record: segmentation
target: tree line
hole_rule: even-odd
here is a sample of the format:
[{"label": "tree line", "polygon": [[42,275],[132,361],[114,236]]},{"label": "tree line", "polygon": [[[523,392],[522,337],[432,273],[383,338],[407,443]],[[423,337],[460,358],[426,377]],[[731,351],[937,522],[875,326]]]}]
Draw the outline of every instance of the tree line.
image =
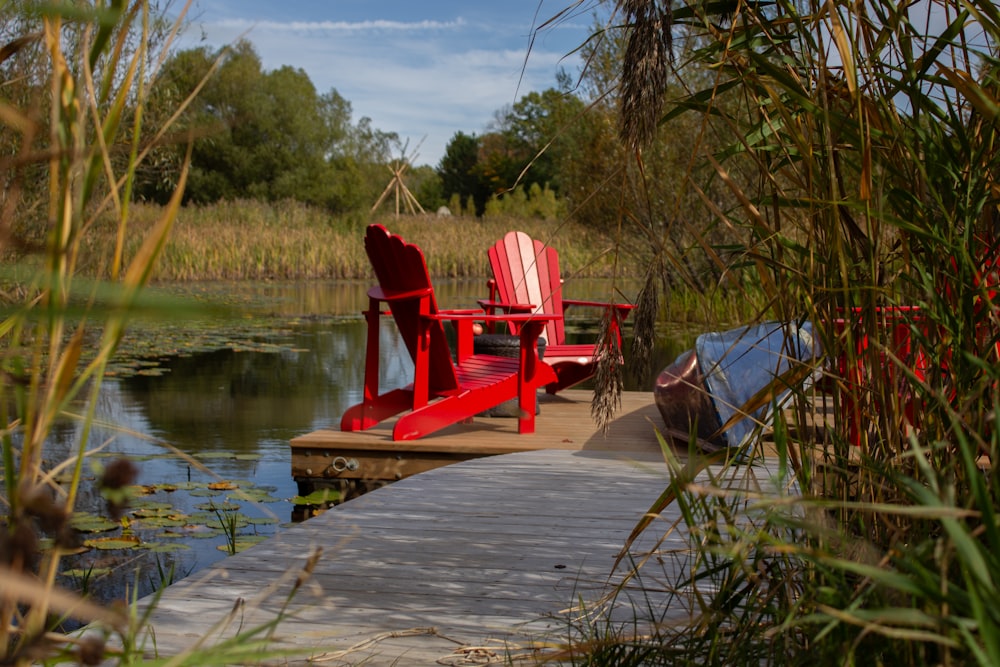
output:
[{"label": "tree line", "polygon": [[[625,250],[646,256],[667,242],[686,265],[697,267],[688,281],[700,282],[707,266],[702,247],[706,239],[725,243],[726,230],[713,230],[712,217],[690,193],[682,198],[676,174],[688,172],[691,142],[699,141],[710,151],[714,140],[692,121],[690,131],[666,133],[647,144],[638,163],[619,139],[619,66],[624,48],[623,36],[606,32],[580,48],[586,66],[579,72],[560,71],[552,88],[527,93],[511,105],[497,110],[479,134],[456,131],[438,165],[413,167],[405,173],[408,187],[426,211],[447,205],[452,212],[480,216],[498,213],[550,219],[569,216],[586,225],[605,230],[619,228],[624,217],[635,230],[620,242]],[[185,131],[194,139],[185,201],[202,204],[225,199],[298,200],[339,215],[368,211],[385,187],[393,165],[407,148],[395,132],[376,129],[367,116],[355,121],[350,101],[333,89],[320,93],[302,69],[285,66],[267,72],[251,42],[243,40],[217,51],[202,47],[175,52],[166,59],[155,93],[165,109],[197,91],[174,134]],[[159,149],[161,156],[136,190],[140,198],[165,202],[188,144],[178,140]],[[713,172],[704,172],[704,193],[724,206],[735,205]],[[666,81],[665,99],[685,92],[678,81]]]},{"label": "tree line", "polygon": [[[174,134],[188,132],[194,143],[185,201],[200,204],[241,197],[271,201],[293,199],[341,214],[370,208],[387,182],[386,166],[404,157],[406,147],[396,133],[375,128],[366,116],[354,122],[351,103],[334,89],[320,93],[303,70],[286,65],[267,72],[252,43],[246,39],[218,50],[202,47],[177,51],[166,60],[155,92],[154,107],[167,108],[197,91]],[[563,130],[584,112],[585,102],[572,92],[551,88],[541,92],[530,92],[506,109],[498,110],[487,131],[479,135],[457,131],[448,143],[444,157],[436,167],[422,166],[411,169],[406,176],[418,201],[426,210],[445,205],[482,216],[491,200],[520,187],[525,199],[558,198],[563,184],[559,163],[569,159],[576,135]],[[187,149],[183,141],[160,148],[161,155],[136,192],[147,200],[163,202],[168,198]]]},{"label": "tree line", "polygon": [[[391,168],[406,151],[397,133],[376,128],[367,116],[355,120],[351,103],[335,89],[319,92],[304,70],[287,65],[267,71],[252,43],[245,39],[224,48],[159,49],[167,34],[166,9],[153,3],[148,52],[145,56],[145,98],[123,100],[123,115],[142,107],[141,144],[148,153],[137,170],[131,196],[142,201],[164,204],[176,188],[182,165],[189,159],[183,203],[202,205],[224,200],[299,201],[336,215],[367,214],[387,184]],[[448,206],[453,212],[477,216],[500,214],[547,219],[570,218],[599,230],[616,230],[626,222],[631,231],[618,240],[622,249],[646,258],[668,244],[685,265],[696,267],[687,282],[703,280],[705,240],[725,242],[725,233],[713,229],[714,219],[691,194],[681,195],[676,174],[689,173],[690,142],[696,140],[710,147],[713,140],[692,123],[691,131],[661,136],[644,147],[641,161],[634,160],[618,136],[620,64],[624,48],[624,36],[603,29],[595,16],[595,38],[580,47],[584,68],[577,72],[561,71],[550,89],[528,93],[487,120],[481,133],[455,132],[438,166],[415,166],[406,172],[406,184],[426,211]],[[0,16],[0,39],[20,46],[0,56],[0,74],[6,83],[4,94],[16,107],[19,100],[31,100],[36,131],[27,135],[9,123],[0,129],[0,146],[11,156],[25,140],[36,142],[42,153],[50,119],[44,74],[36,64],[45,61],[43,42],[30,38],[42,18],[35,2],[11,2]],[[44,228],[43,189],[44,160],[7,172],[6,186],[20,188],[18,224],[27,227],[22,237],[40,239]],[[732,195],[707,171],[702,191],[726,208]],[[132,137],[105,137],[112,147],[112,159],[125,158],[124,149]],[[678,97],[685,92],[677,80],[666,81],[663,98]],[[63,30],[65,40],[79,39],[78,27],[68,20]]]}]

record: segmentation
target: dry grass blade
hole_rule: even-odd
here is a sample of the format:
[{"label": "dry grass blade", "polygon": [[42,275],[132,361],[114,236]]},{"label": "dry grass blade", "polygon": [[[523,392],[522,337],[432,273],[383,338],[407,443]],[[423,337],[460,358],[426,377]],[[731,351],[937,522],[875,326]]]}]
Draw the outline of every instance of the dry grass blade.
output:
[{"label": "dry grass blade", "polygon": [[112,628],[120,630],[124,628],[127,620],[122,612],[112,608],[106,608],[92,603],[73,593],[59,589],[42,586],[38,579],[13,570],[4,565],[0,565],[0,576],[5,584],[0,589],[0,598],[6,602],[47,608],[57,613],[89,623],[94,622],[101,622]]},{"label": "dry grass blade", "polygon": [[659,313],[659,294],[660,272],[655,270],[648,273],[644,283],[637,296],[635,311],[633,318],[633,336],[629,358],[629,370],[634,378],[647,378],[652,369],[652,352],[656,337],[656,323]]},{"label": "dry grass blade", "polygon": [[672,38],[673,18],[669,3],[662,3],[658,0],[622,0],[617,4],[629,26],[629,34],[622,64],[620,134],[622,141],[631,149],[637,149],[645,145],[655,136],[661,114],[672,55],[673,42]]},{"label": "dry grass blade", "polygon": [[607,308],[604,313],[595,349],[600,351],[597,356],[594,377],[595,388],[591,406],[591,414],[600,429],[606,432],[621,404],[621,397],[624,384],[619,332],[621,324],[616,308]]}]

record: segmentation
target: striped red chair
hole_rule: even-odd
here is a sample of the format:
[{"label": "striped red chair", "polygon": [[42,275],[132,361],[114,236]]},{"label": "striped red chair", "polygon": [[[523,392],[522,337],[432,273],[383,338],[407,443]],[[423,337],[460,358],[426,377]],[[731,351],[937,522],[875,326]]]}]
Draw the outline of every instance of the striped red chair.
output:
[{"label": "striped red chair", "polygon": [[603,309],[611,319],[612,334],[618,337],[618,349],[621,349],[620,326],[633,306],[629,304],[616,304],[563,298],[557,250],[519,231],[510,231],[488,251],[493,277],[489,282],[490,299],[478,301],[487,313],[529,313],[552,316],[546,323],[542,336],[546,341],[543,358],[555,371],[558,380],[546,386],[546,392],[553,394],[593,377],[600,352],[595,343],[579,344],[567,344],[563,314],[571,307],[594,307]]}]

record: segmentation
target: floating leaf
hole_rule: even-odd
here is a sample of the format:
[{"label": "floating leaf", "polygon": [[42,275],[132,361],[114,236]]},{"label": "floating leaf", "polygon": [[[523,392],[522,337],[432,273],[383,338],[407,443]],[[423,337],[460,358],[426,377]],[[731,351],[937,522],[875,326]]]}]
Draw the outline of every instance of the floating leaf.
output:
[{"label": "floating leaf", "polygon": [[217,519],[207,522],[206,525],[212,528],[221,529],[243,528],[250,524],[249,517],[241,514],[226,515],[222,520]]},{"label": "floating leaf", "polygon": [[194,458],[203,459],[231,459],[235,456],[230,452],[212,451],[200,452],[193,454]]},{"label": "floating leaf", "polygon": [[220,503],[212,502],[196,505],[197,509],[213,512],[218,511],[235,511],[239,510],[241,506],[237,503],[225,502]]},{"label": "floating leaf", "polygon": [[219,491],[212,490],[205,488],[199,489],[194,489],[189,492],[191,496],[198,497],[209,497],[219,495],[223,492]]},{"label": "floating leaf", "polygon": [[91,568],[75,568],[64,571],[60,574],[67,577],[72,577],[78,579],[90,579],[111,574],[114,570],[113,568],[105,567],[95,567]]},{"label": "floating leaf", "polygon": [[214,538],[224,534],[221,529],[214,529],[206,526],[202,530],[192,531],[185,534],[186,537],[194,539],[203,539]]},{"label": "floating leaf", "polygon": [[173,510],[173,504],[166,502],[140,499],[135,502],[133,506],[133,512],[143,510],[156,510],[160,509],[165,510]]},{"label": "floating leaf", "polygon": [[279,523],[278,519],[274,517],[251,517],[247,519],[249,524],[258,526],[263,525],[275,525]]},{"label": "floating leaf", "polygon": [[[258,535],[252,535],[242,536],[236,536],[235,543],[235,552],[238,553],[247,549],[254,545],[266,540],[268,536]],[[228,544],[223,544],[216,547],[219,551],[229,552],[230,549]]]},{"label": "floating leaf", "polygon": [[164,516],[156,516],[140,519],[140,528],[148,529],[153,528],[178,527],[186,525],[186,517],[182,517],[176,518]]},{"label": "floating leaf", "polygon": [[274,497],[268,492],[262,489],[240,489],[238,493],[227,496],[227,500],[235,500],[262,503],[278,502],[280,498]]},{"label": "floating leaf", "polygon": [[98,538],[86,540],[84,544],[89,547],[100,550],[131,549],[137,548],[141,546],[141,540],[135,536],[123,536],[117,537]]},{"label": "floating leaf", "polygon": [[183,516],[170,506],[162,507],[151,507],[146,506],[138,508],[131,513],[137,518],[165,517],[170,516]]},{"label": "floating leaf", "polygon": [[186,481],[188,482],[180,482],[169,485],[177,490],[181,490],[188,491],[192,490],[205,488],[205,483]]},{"label": "floating leaf", "polygon": [[147,550],[153,553],[167,553],[179,551],[192,550],[189,545],[173,542],[171,543],[158,543],[146,546]]},{"label": "floating leaf", "polygon": [[337,502],[341,496],[340,492],[334,489],[319,489],[306,496],[296,496],[291,499],[291,502],[296,505],[319,505],[327,503]]},{"label": "floating leaf", "polygon": [[208,484],[207,488],[211,490],[232,490],[238,488],[234,483],[226,481],[221,482],[215,482]]},{"label": "floating leaf", "polygon": [[100,516],[87,513],[74,513],[70,521],[71,526],[78,531],[85,533],[96,533],[109,531],[118,528],[120,524],[105,517]]}]

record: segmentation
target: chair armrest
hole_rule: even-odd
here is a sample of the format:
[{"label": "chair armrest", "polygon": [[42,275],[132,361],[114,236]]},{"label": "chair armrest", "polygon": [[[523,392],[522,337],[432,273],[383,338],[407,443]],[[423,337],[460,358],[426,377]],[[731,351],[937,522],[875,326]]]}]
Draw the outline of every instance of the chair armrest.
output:
[{"label": "chair armrest", "polygon": [[561,302],[565,305],[570,305],[590,307],[609,308],[614,308],[624,312],[626,312],[636,307],[632,304],[624,304],[604,302],[598,302],[585,300],[569,299],[564,298]]},{"label": "chair armrest", "polygon": [[[443,311],[433,314],[423,315],[427,319],[452,322],[456,332],[456,358],[460,362],[473,354],[473,323],[477,322],[490,323],[508,323],[525,324],[530,322],[535,323],[542,323],[563,318],[561,315],[518,313],[496,315],[484,314],[477,310],[465,311]],[[544,327],[531,327],[533,336],[527,336],[532,344],[541,334]],[[521,335],[521,345],[523,349],[526,342],[525,336]]]},{"label": "chair armrest", "polygon": [[400,291],[383,289],[381,286],[374,286],[368,290],[368,294],[369,298],[384,302],[403,301],[423,298],[433,293],[433,288],[429,287],[422,288],[415,290]]},{"label": "chair armrest", "polygon": [[442,321],[463,322],[505,322],[524,323],[534,321],[548,322],[562,319],[563,315],[536,313],[511,313],[496,315],[485,314],[477,310],[458,310],[454,311],[440,311],[436,313],[421,316],[429,319]]},{"label": "chair armrest", "polygon": [[438,310],[435,316],[430,316],[436,319],[442,319],[447,320],[455,318],[456,319],[464,319],[465,316],[482,316],[482,311],[478,309],[447,309],[443,310]]},{"label": "chair armrest", "polygon": [[562,302],[564,311],[571,306],[591,307],[607,309],[614,309],[621,320],[625,319],[630,311],[636,307],[632,304],[622,304],[618,303],[598,302],[585,300],[567,299],[563,298]]},{"label": "chair armrest", "polygon": [[[492,295],[490,299],[479,299],[478,302],[485,313],[489,315],[493,315],[499,312],[511,314],[514,313],[531,313],[537,308],[530,304],[511,304],[496,300]],[[487,322],[485,325],[485,331],[491,334],[496,333],[497,329],[494,322]],[[512,326],[508,326],[508,333],[516,333],[516,327]]]},{"label": "chair armrest", "polygon": [[481,299],[477,301],[485,312],[492,315],[497,311],[508,313],[530,313],[537,307],[531,304],[511,304],[503,302]]}]

